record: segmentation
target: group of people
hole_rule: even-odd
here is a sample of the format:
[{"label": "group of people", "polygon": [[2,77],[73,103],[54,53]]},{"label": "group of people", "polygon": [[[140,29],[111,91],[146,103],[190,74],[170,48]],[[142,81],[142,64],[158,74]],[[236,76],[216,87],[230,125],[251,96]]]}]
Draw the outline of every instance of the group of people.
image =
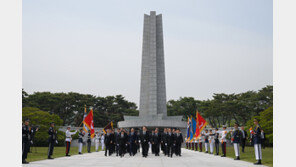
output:
[{"label": "group of people", "polygon": [[163,133],[159,132],[159,127],[149,132],[146,127],[142,127],[142,131],[135,131],[134,127],[129,130],[122,129],[118,129],[115,133],[114,130],[108,129],[106,134],[104,136],[104,143],[106,147],[105,152],[105,156],[111,156],[114,152],[118,156],[122,157],[126,154],[133,156],[140,152],[140,147],[142,151],[142,156],[146,158],[148,156],[149,148],[151,148],[151,152],[156,156],[160,156],[160,149],[163,153],[163,154],[169,157],[173,157],[173,153],[177,156],[181,156],[181,144],[183,143],[183,139],[182,134],[179,129],[175,129],[167,128],[164,129]]},{"label": "group of people", "polygon": [[[150,132],[144,126],[141,131],[133,128],[129,130],[123,129],[117,129],[116,133],[113,129],[107,129],[105,133],[96,132],[94,138],[96,151],[99,151],[99,144],[101,144],[103,151],[105,148],[105,156],[109,155],[110,156],[114,153],[118,156],[122,157],[126,154],[133,156],[140,152],[140,147],[142,152],[142,156],[147,158],[150,147],[152,153],[156,156],[160,156],[160,149],[164,155],[172,158],[174,153],[177,156],[181,156],[181,146],[183,142],[183,136],[179,129],[164,128],[163,132],[160,132],[158,127]],[[207,129],[202,133],[200,137],[194,139],[186,142],[186,148],[202,152],[204,142],[205,152],[206,153],[214,154],[214,147],[216,151],[216,155],[219,155],[219,145],[221,145],[222,151],[222,157],[226,157],[226,152],[227,134],[229,133],[224,125],[222,132],[217,127],[215,130]],[[238,123],[235,123],[234,127],[234,131],[231,131],[231,143],[233,144],[236,158],[234,160],[240,160],[240,144],[242,148],[242,152],[244,152],[247,138],[248,140],[248,135],[243,126],[239,127]],[[33,143],[33,138],[38,129],[39,128],[34,128],[29,125],[29,120],[26,119],[22,128],[22,163],[27,164],[26,158],[31,146]],[[258,119],[254,119],[254,130],[251,131],[249,139],[254,146],[256,160],[258,161],[254,164],[261,164],[262,157],[262,153],[261,149],[263,141],[265,137],[262,129],[258,123]],[[57,132],[54,127],[55,126],[54,122],[51,122],[48,132],[48,141],[49,145],[48,152],[48,159],[53,159],[52,156],[55,144],[58,144],[57,136]],[[69,154],[71,145],[72,137],[78,131],[71,132],[71,128],[67,126],[66,135],[66,156],[70,156]],[[78,140],[78,153],[82,155],[82,151],[85,133],[83,129],[80,129]],[[86,143],[87,143],[87,151],[90,153],[92,139],[90,131],[88,131]]]},{"label": "group of people", "polygon": [[239,124],[237,123],[234,124],[234,130],[229,132],[226,130],[226,126],[223,126],[223,130],[221,131],[217,128],[216,127],[215,131],[211,129],[207,129],[197,138],[192,139],[194,140],[186,140],[186,148],[188,149],[202,152],[203,147],[203,143],[204,143],[205,153],[215,154],[214,153],[214,147],[216,152],[215,155],[219,155],[219,148],[221,144],[222,152],[222,156],[220,157],[226,157],[227,134],[230,133],[230,143],[233,144],[235,155],[235,160],[240,160],[240,145],[242,149],[243,154],[244,153],[247,139],[250,139],[250,143],[255,146],[254,147],[255,157],[257,161],[255,164],[257,165],[262,164],[261,159],[262,161],[262,152],[261,148],[264,140],[265,138],[264,132],[260,126],[257,119],[254,119],[254,125],[255,129],[250,132],[250,137],[248,137],[248,133],[245,131],[244,126],[241,126],[239,130]]}]

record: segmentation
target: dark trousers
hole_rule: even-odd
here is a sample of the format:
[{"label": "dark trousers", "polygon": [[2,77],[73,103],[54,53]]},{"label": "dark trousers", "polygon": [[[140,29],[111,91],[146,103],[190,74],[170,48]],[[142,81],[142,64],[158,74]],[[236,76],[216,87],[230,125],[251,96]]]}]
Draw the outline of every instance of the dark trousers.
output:
[{"label": "dark trousers", "polygon": [[70,150],[70,146],[71,142],[66,141],[66,155],[68,155]]},{"label": "dark trousers", "polygon": [[219,141],[215,141],[215,147],[217,156],[219,153]]},{"label": "dark trousers", "polygon": [[152,154],[156,153],[155,152],[155,144],[151,144]]},{"label": "dark trousers", "polygon": [[155,155],[159,155],[160,149],[159,148],[159,144],[154,144],[154,151]]},{"label": "dark trousers", "polygon": [[118,147],[119,151],[118,149],[119,156],[124,156],[125,152],[125,148],[126,150],[125,145],[126,144],[121,144],[123,145],[118,145]]},{"label": "dark trousers", "polygon": [[242,152],[244,152],[246,141],[246,139],[242,139],[241,144],[242,148]]},{"label": "dark trousers", "polygon": [[199,149],[201,153],[202,151],[202,142],[199,142]]},{"label": "dark trousers", "polygon": [[175,150],[175,154],[177,155],[181,155],[181,143],[176,143]]},{"label": "dark trousers", "polygon": [[120,155],[119,154],[119,144],[116,144],[115,147],[116,156]]},{"label": "dark trousers", "polygon": [[106,144],[105,155],[106,157],[107,155],[107,151],[108,153],[109,157],[111,154],[111,150],[110,152],[111,148],[111,144]]},{"label": "dark trousers", "polygon": [[147,143],[142,143],[142,155],[144,156],[148,156],[148,154],[149,144]]},{"label": "dark trousers", "polygon": [[87,150],[89,154],[91,151],[91,142],[89,140],[87,143]]},{"label": "dark trousers", "polygon": [[221,143],[222,151],[223,155],[226,156],[226,142],[222,142],[224,143]]},{"label": "dark trousers", "polygon": [[50,141],[49,143],[48,156],[48,157],[52,156],[54,148],[54,145],[55,141]]},{"label": "dark trousers", "polygon": [[135,155],[137,152],[137,148],[136,143],[133,143],[129,144],[129,151],[130,155]]},{"label": "dark trousers", "polygon": [[173,151],[173,147],[175,146],[171,145],[168,145],[167,148],[167,156],[171,156],[172,158]]},{"label": "dark trousers", "polygon": [[22,144],[22,160],[25,161],[23,160],[27,159],[27,155],[29,151],[30,146],[30,142],[28,141],[23,141]]}]

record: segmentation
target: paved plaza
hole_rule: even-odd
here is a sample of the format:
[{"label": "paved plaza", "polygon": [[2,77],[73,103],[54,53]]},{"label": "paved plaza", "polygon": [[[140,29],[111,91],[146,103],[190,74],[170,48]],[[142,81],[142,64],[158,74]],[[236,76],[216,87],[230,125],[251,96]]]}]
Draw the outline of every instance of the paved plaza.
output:
[{"label": "paved plaza", "polygon": [[[27,165],[22,165],[25,167],[83,167],[90,166],[113,167],[189,167],[193,165],[199,167],[241,167],[258,166],[251,163],[243,161],[236,161],[230,158],[221,158],[223,157],[187,150],[182,148],[182,157],[176,157],[176,156],[172,158],[163,156],[163,153],[158,157],[156,157],[150,153],[148,157],[144,158],[139,154],[133,157],[126,154],[126,156],[122,158],[113,155],[110,157],[105,157],[103,151],[90,153],[86,153],[81,155],[74,155],[70,157],[66,157],[56,158],[53,160],[44,160],[32,162]],[[264,165],[259,165],[260,166]]]}]

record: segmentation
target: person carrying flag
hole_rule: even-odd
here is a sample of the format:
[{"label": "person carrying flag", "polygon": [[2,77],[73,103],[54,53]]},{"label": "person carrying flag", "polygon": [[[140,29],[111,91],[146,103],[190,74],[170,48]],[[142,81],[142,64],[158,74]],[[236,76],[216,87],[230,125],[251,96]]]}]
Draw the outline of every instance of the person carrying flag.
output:
[{"label": "person carrying flag", "polygon": [[65,138],[66,144],[66,156],[71,156],[69,154],[71,142],[72,141],[72,137],[71,136],[77,133],[77,130],[74,131],[76,132],[70,132],[71,127],[69,126],[68,125],[65,135],[66,133],[66,140]]}]

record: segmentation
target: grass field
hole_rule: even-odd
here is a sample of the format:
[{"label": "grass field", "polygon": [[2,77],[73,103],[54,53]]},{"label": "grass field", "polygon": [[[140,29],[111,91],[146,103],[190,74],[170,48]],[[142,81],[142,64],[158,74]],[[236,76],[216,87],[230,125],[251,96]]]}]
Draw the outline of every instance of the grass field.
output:
[{"label": "grass field", "polygon": [[[29,162],[41,160],[47,159],[48,147],[33,147],[28,155],[27,161]],[[63,157],[65,156],[65,152],[66,148],[64,147],[54,147],[53,156],[51,157],[55,158],[59,157]],[[74,155],[78,154],[78,147],[72,147],[71,146],[69,155]],[[83,146],[82,152],[85,153],[87,153],[87,147],[85,146]],[[95,148],[93,145],[91,148],[91,152],[95,152]],[[99,149],[100,151],[100,148]]]},{"label": "grass field", "polygon": [[[265,149],[262,149],[262,164],[268,166],[272,167],[273,165],[273,148],[271,147],[265,147]],[[254,147],[245,147],[245,153],[242,153],[241,150],[241,146],[240,148],[240,158],[241,160],[255,163],[256,161],[254,151]],[[235,158],[234,148],[229,146],[230,147],[225,147],[227,148],[226,152],[226,156],[231,158]],[[220,146],[219,151],[220,155],[222,155],[221,147]],[[203,149],[203,153],[205,151],[204,147]],[[215,150],[214,148],[214,152],[215,154]]]}]

